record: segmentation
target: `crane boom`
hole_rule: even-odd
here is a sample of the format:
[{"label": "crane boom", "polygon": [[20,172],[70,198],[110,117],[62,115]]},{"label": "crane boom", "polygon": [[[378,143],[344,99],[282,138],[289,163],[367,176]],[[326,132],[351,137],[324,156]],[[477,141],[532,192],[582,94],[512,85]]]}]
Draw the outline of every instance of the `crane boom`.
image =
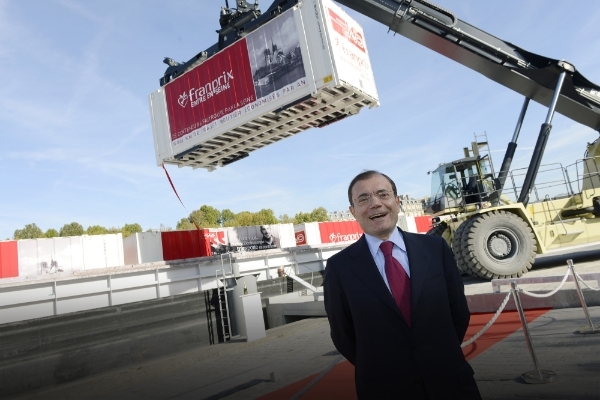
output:
[{"label": "crane boom", "polygon": [[[337,2],[350,8],[387,26],[391,30],[439,53],[545,106],[550,105],[559,76],[564,69],[558,64],[562,61],[538,55],[495,37],[455,17],[452,13],[433,4],[426,0],[336,0]],[[571,119],[596,130],[600,130],[600,87],[587,79],[575,69],[566,77],[555,111]]]},{"label": "crane boom", "polygon": [[[453,13],[426,0],[335,0],[335,1],[385,25],[391,30],[439,53],[545,106],[550,106],[560,73],[564,70],[562,61],[535,54],[483,31],[457,18]],[[187,62],[179,64],[170,59],[164,59],[169,66],[160,81],[164,85],[187,70],[209,58],[217,52],[296,4],[291,1],[275,1],[263,14],[258,10],[257,3],[251,6],[243,0],[237,0],[238,9],[229,15],[229,9],[222,12],[218,43],[199,53]],[[556,112],[593,129],[600,131],[600,87],[587,79],[573,67],[564,82],[556,107]]]}]

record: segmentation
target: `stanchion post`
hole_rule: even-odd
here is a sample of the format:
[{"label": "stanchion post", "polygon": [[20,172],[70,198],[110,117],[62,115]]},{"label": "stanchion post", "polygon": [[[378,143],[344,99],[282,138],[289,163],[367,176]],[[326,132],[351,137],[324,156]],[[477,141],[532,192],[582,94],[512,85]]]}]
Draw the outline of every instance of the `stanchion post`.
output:
[{"label": "stanchion post", "polygon": [[576,274],[574,268],[573,260],[568,258],[567,263],[570,271],[573,277],[577,292],[585,315],[588,321],[589,326],[581,328],[574,333],[589,334],[600,333],[600,329],[595,327],[594,326],[587,307],[580,285]]},{"label": "stanchion post", "polygon": [[526,372],[521,375],[521,378],[527,383],[533,384],[552,383],[556,378],[556,372],[549,370],[541,370],[539,367],[538,361],[533,347],[531,337],[521,302],[518,291],[516,282],[514,280],[511,284],[511,289],[522,324],[525,338],[529,351],[533,361],[535,370]]}]

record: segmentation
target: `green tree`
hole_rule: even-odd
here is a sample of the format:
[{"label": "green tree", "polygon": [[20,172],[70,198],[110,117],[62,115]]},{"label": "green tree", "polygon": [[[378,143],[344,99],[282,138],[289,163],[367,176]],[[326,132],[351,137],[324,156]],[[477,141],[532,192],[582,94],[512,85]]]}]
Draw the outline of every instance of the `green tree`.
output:
[{"label": "green tree", "polygon": [[294,217],[294,224],[299,224],[303,223],[312,222],[310,213],[300,212],[298,212]]},{"label": "green tree", "polygon": [[121,228],[117,227],[110,227],[112,228],[107,228],[106,233],[109,234],[114,234],[119,233],[121,232]]},{"label": "green tree", "polygon": [[312,210],[310,214],[311,216],[312,222],[319,222],[328,221],[329,219],[328,213],[326,209],[323,207],[319,207]]},{"label": "green tree", "polygon": [[252,213],[247,211],[243,211],[235,215],[236,216],[232,226],[250,226],[255,225],[254,222],[254,217]]},{"label": "green tree", "polygon": [[52,228],[48,229],[44,234],[46,238],[50,238],[59,237],[59,232],[56,230]]},{"label": "green tree", "polygon": [[234,224],[236,216],[236,214],[232,212],[232,211],[228,209],[225,209],[221,211],[221,214],[220,219],[222,227],[230,227],[235,226]]},{"label": "green tree", "polygon": [[140,233],[143,231],[141,226],[136,223],[132,223],[134,224],[126,224],[121,228],[121,232],[124,238],[132,235],[135,233]]},{"label": "green tree", "polygon": [[280,221],[275,217],[273,210],[269,209],[261,209],[261,210],[253,214],[253,225],[267,225],[276,224]]},{"label": "green tree", "polygon": [[293,218],[288,216],[287,214],[284,214],[279,217],[279,223],[285,224],[290,223],[294,223],[294,219]]},{"label": "green tree", "polygon": [[329,220],[328,214],[325,208],[320,207],[313,209],[311,213],[301,212],[297,213],[294,218],[294,223],[297,224],[312,222],[320,222]]},{"label": "green tree", "polygon": [[182,218],[181,220],[177,222],[176,226],[176,230],[189,230],[196,229],[192,222],[191,222],[189,218]]},{"label": "green tree", "polygon": [[89,226],[86,231],[87,234],[90,235],[98,235],[107,234],[108,232],[107,228],[104,227],[99,225],[92,225],[94,226]]},{"label": "green tree", "polygon": [[26,224],[24,228],[19,230],[19,229],[15,230],[14,235],[14,240],[29,239],[44,238],[45,236],[44,232],[34,223]]},{"label": "green tree", "polygon": [[85,231],[84,230],[81,224],[80,224],[76,222],[73,222],[69,224],[65,224],[60,230],[59,233],[60,237],[75,236],[79,236],[83,235]]}]

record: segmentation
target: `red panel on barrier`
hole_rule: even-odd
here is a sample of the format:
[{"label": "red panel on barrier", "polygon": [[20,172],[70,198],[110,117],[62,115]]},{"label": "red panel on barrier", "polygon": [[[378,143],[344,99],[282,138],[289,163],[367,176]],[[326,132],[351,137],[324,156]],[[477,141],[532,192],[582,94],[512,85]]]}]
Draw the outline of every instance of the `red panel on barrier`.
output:
[{"label": "red panel on barrier", "polygon": [[359,239],[363,232],[357,221],[353,220],[351,221],[343,221],[321,222],[319,224],[319,230],[321,238],[321,243],[353,242]]},{"label": "red panel on barrier", "polygon": [[417,228],[417,232],[421,233],[425,233],[431,229],[432,223],[432,217],[428,216],[418,216],[416,217],[415,218],[415,223]]},{"label": "red panel on barrier", "polygon": [[18,246],[17,241],[4,241],[0,243],[0,279],[2,278],[19,277],[18,264]]},{"label": "red panel on barrier", "polygon": [[206,234],[209,231],[205,229],[203,230],[175,231],[161,232],[161,238],[163,250],[163,258],[165,261],[176,260],[191,258],[203,257],[212,255],[212,252]]}]

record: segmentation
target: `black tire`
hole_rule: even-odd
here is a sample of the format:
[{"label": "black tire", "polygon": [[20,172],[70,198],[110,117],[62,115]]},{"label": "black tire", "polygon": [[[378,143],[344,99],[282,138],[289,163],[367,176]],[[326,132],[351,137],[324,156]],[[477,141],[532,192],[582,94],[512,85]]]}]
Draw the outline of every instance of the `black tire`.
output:
[{"label": "black tire", "polygon": [[431,229],[427,231],[426,235],[439,236],[441,237],[447,228],[447,225],[443,222],[431,228]]},{"label": "black tire", "polygon": [[466,227],[462,237],[463,247],[462,257],[471,271],[481,277],[490,279],[519,277],[531,269],[535,258],[537,245],[533,232],[523,219],[512,213],[504,211],[493,211],[473,218],[471,223]]},{"label": "black tire", "polygon": [[467,220],[462,222],[458,227],[454,234],[452,242],[452,248],[455,260],[459,270],[462,273],[472,274],[468,267],[468,265],[465,261],[462,253],[463,245],[463,239],[464,233],[466,226],[470,224],[473,220]]}]

